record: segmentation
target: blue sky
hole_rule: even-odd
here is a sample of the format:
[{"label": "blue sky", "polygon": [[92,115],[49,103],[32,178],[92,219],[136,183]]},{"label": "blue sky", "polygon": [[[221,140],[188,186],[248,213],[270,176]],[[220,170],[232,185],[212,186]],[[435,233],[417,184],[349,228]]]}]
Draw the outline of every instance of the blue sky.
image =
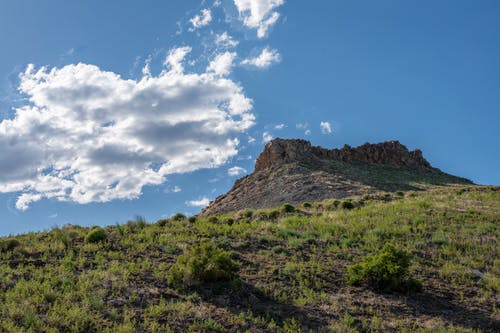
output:
[{"label": "blue sky", "polygon": [[56,1],[18,0],[0,2],[0,235],[47,229],[68,223],[86,225],[123,223],[139,214],[151,221],[180,212],[195,214],[203,204],[228,190],[236,179],[253,170],[255,159],[271,137],[302,138],[328,148],[397,139],[411,149],[420,148],[433,166],[481,184],[500,184],[500,3],[496,1],[296,1],[284,0],[158,1]]}]

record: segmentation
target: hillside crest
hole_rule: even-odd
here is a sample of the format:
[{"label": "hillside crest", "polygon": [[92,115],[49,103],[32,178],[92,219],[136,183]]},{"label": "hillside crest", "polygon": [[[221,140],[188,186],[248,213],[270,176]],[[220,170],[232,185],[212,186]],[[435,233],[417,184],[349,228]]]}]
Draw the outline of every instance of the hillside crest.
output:
[{"label": "hillside crest", "polygon": [[432,166],[423,156],[422,151],[418,149],[411,151],[398,141],[388,141],[374,144],[366,143],[357,147],[346,145],[340,149],[328,149],[312,145],[309,141],[298,139],[284,139],[278,138],[268,142],[257,159],[254,172],[237,180],[229,192],[216,198],[209,206],[202,210],[201,215],[217,214],[249,208],[253,209],[268,208],[286,203],[297,204],[307,201],[317,201],[333,198],[339,198],[383,191],[420,190],[425,189],[428,185],[471,184],[469,180],[447,174]]}]

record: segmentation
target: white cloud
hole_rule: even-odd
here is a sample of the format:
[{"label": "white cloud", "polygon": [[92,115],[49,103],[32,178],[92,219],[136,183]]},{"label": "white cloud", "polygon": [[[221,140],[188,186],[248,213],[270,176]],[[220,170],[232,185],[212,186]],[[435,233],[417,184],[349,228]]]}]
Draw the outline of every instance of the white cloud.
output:
[{"label": "white cloud", "polygon": [[20,192],[16,205],[17,209],[26,210],[32,202],[45,198],[82,203],[105,202],[115,199],[132,199],[141,196],[143,186],[163,184],[166,175],[219,166],[237,154],[239,140],[235,137],[252,126],[255,118],[251,112],[252,101],[244,95],[243,89],[238,83],[210,72],[200,73],[184,73],[182,61],[191,48],[186,47],[172,50],[165,61],[170,70],[165,69],[157,76],[146,75],[139,80],[127,80],[112,72],[105,71],[96,66],[81,63],[68,65],[61,68],[36,68],[31,64],[20,76],[19,91],[27,96],[29,103],[16,109],[15,117],[0,121],[0,193]]},{"label": "white cloud", "polygon": [[268,131],[264,132],[262,136],[263,142],[267,143],[268,142],[272,140],[273,138],[272,133],[271,135]]},{"label": "white cloud", "polygon": [[142,68],[142,72],[143,76],[151,76],[151,71],[150,67],[152,59],[152,57],[150,54],[146,59],[144,67]]},{"label": "white cloud", "polygon": [[247,172],[247,170],[243,168],[238,166],[235,166],[228,169],[228,175],[231,176],[238,176]]},{"label": "white cloud", "polygon": [[233,62],[235,58],[238,55],[234,52],[226,52],[216,56],[214,60],[210,62],[209,67],[208,65],[207,70],[208,72],[212,72],[218,75],[224,76],[229,74],[230,73],[233,66]]},{"label": "white cloud", "polygon": [[328,134],[332,133],[331,125],[330,123],[325,121],[326,122],[321,121],[323,122],[320,122],[320,128],[322,133],[324,134]]},{"label": "white cloud", "polygon": [[277,50],[272,50],[266,47],[262,51],[257,57],[244,59],[240,64],[252,66],[261,69],[267,68],[273,64],[281,62],[281,56]]},{"label": "white cloud", "polygon": [[202,199],[196,200],[186,201],[186,205],[194,207],[205,207],[209,205],[210,201],[207,197],[203,197]]},{"label": "white cloud", "polygon": [[254,137],[250,136],[248,136],[248,143],[250,144],[255,142],[256,140]]},{"label": "white cloud", "polygon": [[308,128],[307,130],[305,130],[304,134],[308,136],[309,134],[310,136],[311,132]]},{"label": "white cloud", "polygon": [[193,27],[189,29],[189,31],[193,31],[209,24],[212,20],[212,15],[210,10],[208,9],[203,9],[202,8],[201,13],[202,14],[196,15],[191,19],[189,20]]},{"label": "white cloud", "polygon": [[192,48],[188,46],[184,46],[184,47],[175,48],[170,51],[165,60],[164,65],[167,67],[169,67],[171,72],[176,73],[182,73],[184,70],[183,62],[185,58],[192,50]]},{"label": "white cloud", "polygon": [[285,128],[286,127],[285,124],[280,124],[276,125],[273,127],[277,130],[281,130]]},{"label": "white cloud", "polygon": [[227,32],[224,32],[221,34],[216,35],[216,39],[215,42],[218,46],[227,48],[232,47],[236,47],[239,43],[239,42],[233,39]]},{"label": "white cloud", "polygon": [[265,37],[269,28],[275,24],[281,15],[275,11],[276,8],[284,4],[285,0],[234,0],[234,3],[239,13],[239,18],[246,27],[257,30],[257,36],[261,38]]},{"label": "white cloud", "polygon": [[166,188],[164,191],[164,193],[178,193],[182,191],[182,189],[178,186],[177,185],[172,188]]}]

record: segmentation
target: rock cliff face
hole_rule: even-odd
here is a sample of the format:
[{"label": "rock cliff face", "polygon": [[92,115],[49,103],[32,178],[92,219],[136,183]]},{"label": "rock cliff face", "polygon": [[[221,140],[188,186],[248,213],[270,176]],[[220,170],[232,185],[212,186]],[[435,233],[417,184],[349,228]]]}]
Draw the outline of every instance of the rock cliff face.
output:
[{"label": "rock cliff face", "polygon": [[338,198],[383,190],[388,191],[418,189],[420,185],[430,184],[471,183],[470,181],[444,173],[430,165],[419,150],[410,151],[398,141],[391,141],[374,144],[367,143],[355,148],[346,145],[340,149],[329,149],[313,146],[308,141],[299,139],[274,139],[268,143],[256,161],[254,172],[236,181],[232,189],[226,194],[219,197],[199,214],[206,215],[250,208],[264,208],[277,206],[286,202],[296,204],[307,201],[316,201],[331,198]]},{"label": "rock cliff face", "polygon": [[328,149],[312,146],[310,142],[298,139],[294,140],[276,139],[268,143],[256,161],[255,171],[257,172],[272,167],[296,161],[307,159],[325,159],[338,160],[348,162],[356,162],[386,164],[424,168],[429,168],[430,164],[424,159],[420,150],[409,151],[406,147],[397,141],[391,141],[374,144],[365,143],[365,144],[355,148],[346,145],[341,149]]}]

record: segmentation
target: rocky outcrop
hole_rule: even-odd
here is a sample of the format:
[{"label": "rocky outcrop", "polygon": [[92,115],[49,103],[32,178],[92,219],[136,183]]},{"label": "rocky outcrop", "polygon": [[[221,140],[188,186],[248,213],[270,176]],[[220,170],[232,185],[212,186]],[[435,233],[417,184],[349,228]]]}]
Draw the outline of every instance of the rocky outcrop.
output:
[{"label": "rocky outcrop", "polygon": [[308,141],[299,139],[274,139],[268,143],[256,161],[254,172],[238,180],[227,194],[220,196],[199,214],[206,215],[235,211],[247,208],[265,208],[278,206],[286,202],[296,204],[307,201],[318,201],[330,198],[340,198],[383,190],[388,191],[418,189],[417,184],[471,183],[465,179],[446,174],[431,166],[419,150],[410,151],[398,141],[391,141],[374,144],[367,143],[355,148],[346,145],[340,149],[329,149],[313,146]]},{"label": "rocky outcrop", "polygon": [[429,162],[424,159],[421,150],[409,151],[406,146],[402,145],[399,141],[389,141],[376,144],[371,144],[367,143],[355,148],[346,145],[341,149],[327,149],[320,147],[312,146],[309,141],[297,139],[293,140],[279,139],[275,139],[268,143],[256,161],[255,171],[257,172],[271,167],[302,160],[327,159],[338,160],[348,162],[376,163],[425,168],[430,168]]}]

